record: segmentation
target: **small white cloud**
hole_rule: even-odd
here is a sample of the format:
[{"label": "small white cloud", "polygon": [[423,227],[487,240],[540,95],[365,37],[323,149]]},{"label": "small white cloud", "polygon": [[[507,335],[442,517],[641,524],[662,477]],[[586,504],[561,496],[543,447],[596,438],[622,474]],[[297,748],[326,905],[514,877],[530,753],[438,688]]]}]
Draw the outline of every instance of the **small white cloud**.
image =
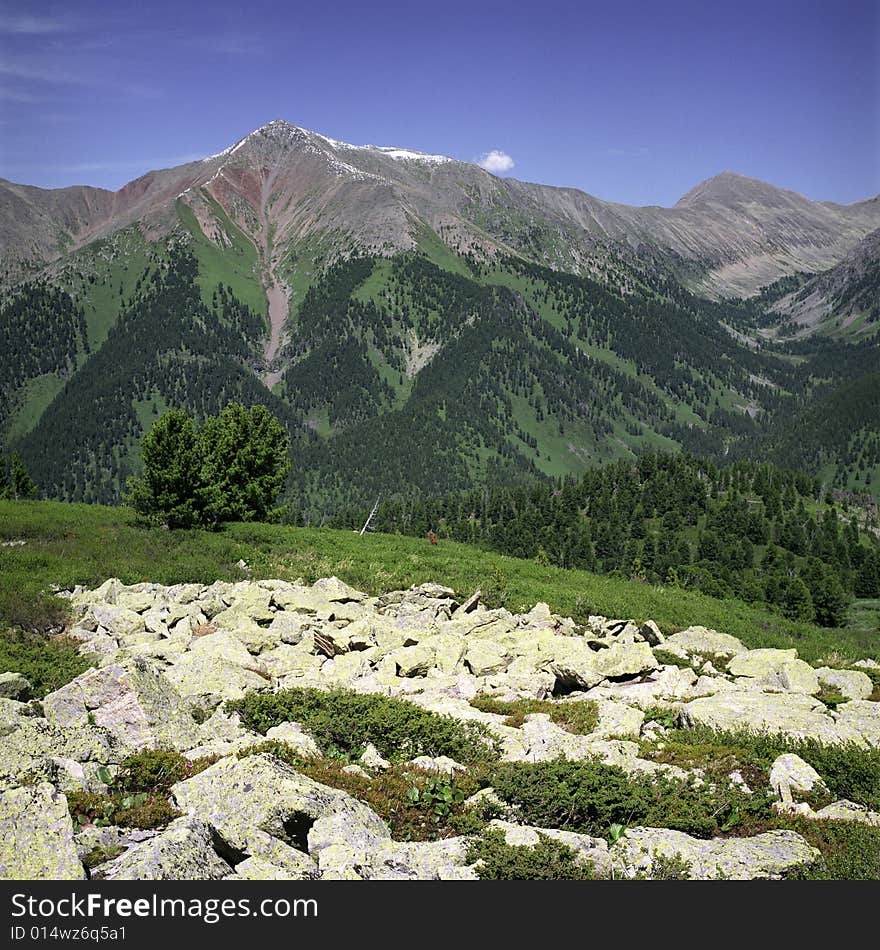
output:
[{"label": "small white cloud", "polygon": [[61,19],[28,15],[20,15],[0,13],[0,33],[16,35],[39,35],[66,32],[72,28],[69,21]]},{"label": "small white cloud", "polygon": [[509,171],[514,167],[515,163],[512,157],[503,151],[495,149],[484,154],[478,159],[477,164],[484,169],[494,174],[497,174]]}]

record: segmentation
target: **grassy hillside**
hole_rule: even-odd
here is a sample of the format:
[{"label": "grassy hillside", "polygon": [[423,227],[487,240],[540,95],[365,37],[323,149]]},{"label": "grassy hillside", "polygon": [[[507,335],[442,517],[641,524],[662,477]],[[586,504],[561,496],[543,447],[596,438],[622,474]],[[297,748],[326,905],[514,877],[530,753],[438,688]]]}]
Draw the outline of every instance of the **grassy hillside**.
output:
[{"label": "grassy hillside", "polygon": [[436,546],[423,539],[378,534],[359,537],[356,532],[237,523],[218,533],[140,528],[129,509],[44,502],[0,501],[0,542],[25,541],[22,545],[0,547],[0,619],[30,627],[50,626],[57,621],[58,600],[42,593],[52,586],[95,585],[114,575],[129,583],[144,581],[167,583],[242,579],[241,558],[249,565],[251,578],[314,579],[332,574],[372,594],[429,581],[448,585],[464,596],[480,588],[487,603],[519,610],[544,600],[556,611],[583,619],[590,613],[656,620],[666,632],[699,623],[737,636],[750,646],[794,647],[809,661],[880,656],[880,637],[870,624],[861,623],[852,629],[830,630],[791,621],[735,600],[718,600],[694,592],[563,569],[482,551],[474,546],[445,541]]}]

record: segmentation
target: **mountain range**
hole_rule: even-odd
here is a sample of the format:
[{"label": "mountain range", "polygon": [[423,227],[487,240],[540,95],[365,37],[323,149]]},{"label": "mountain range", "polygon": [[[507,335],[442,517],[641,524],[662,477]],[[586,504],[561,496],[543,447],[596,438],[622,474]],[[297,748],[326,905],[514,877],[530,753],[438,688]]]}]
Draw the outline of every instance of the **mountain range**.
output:
[{"label": "mountain range", "polygon": [[647,448],[686,449],[720,458],[765,457],[811,469],[838,486],[877,494],[880,484],[878,381],[880,306],[880,196],[847,206],[817,201],[728,171],[697,185],[672,207],[627,207],[577,191],[497,177],[473,164],[401,148],[355,146],[276,120],[205,160],[148,173],[115,192],[83,186],[51,190],[0,181],[0,447],[20,450],[47,495],[80,500],[118,500],[128,475],[139,470],[138,440],[157,413],[174,404],[207,415],[231,399],[267,404],[289,429],[295,447],[290,496],[307,520],[322,518],[336,505],[395,491],[436,492],[491,482],[558,476]]}]

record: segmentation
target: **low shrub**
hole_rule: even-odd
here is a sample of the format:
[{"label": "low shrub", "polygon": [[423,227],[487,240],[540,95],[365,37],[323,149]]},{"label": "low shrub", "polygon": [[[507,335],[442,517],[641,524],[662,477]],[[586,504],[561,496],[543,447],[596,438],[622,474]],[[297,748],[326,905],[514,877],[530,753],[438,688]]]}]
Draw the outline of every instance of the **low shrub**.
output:
[{"label": "low shrub", "polygon": [[131,795],[120,793],[103,794],[83,792],[71,792],[66,795],[71,816],[76,824],[83,827],[92,825],[99,827],[114,825],[128,828],[155,829],[163,827],[180,814],[171,804],[168,798],[161,795],[151,796],[146,793]]},{"label": "low shrub", "polygon": [[49,693],[65,685],[95,664],[90,658],[79,654],[81,644],[71,638],[62,636],[51,636],[23,630],[7,630],[0,632],[0,671],[9,671],[19,673],[27,678],[31,685],[32,695],[40,699]]},{"label": "low shrub", "polygon": [[676,829],[701,838],[713,837],[745,822],[770,815],[770,798],[763,790],[749,795],[733,787],[696,786],[692,783],[663,776],[628,775],[620,768],[592,761],[575,762],[558,759],[550,762],[502,764],[493,770],[490,780],[497,796],[516,808],[517,820],[542,827],[557,828],[606,837],[612,825],[632,826],[641,825]]},{"label": "low shrub", "polygon": [[859,822],[831,821],[787,820],[785,826],[800,833],[812,846],[820,849],[821,857],[814,865],[797,870],[788,876],[791,880],[880,880],[880,829]]},{"label": "low shrub", "polygon": [[591,733],[598,723],[598,713],[596,703],[589,701],[555,702],[551,700],[522,699],[506,702],[490,697],[478,696],[471,700],[470,705],[481,711],[506,716],[506,724],[518,728],[522,726],[527,715],[534,713],[548,714],[553,722],[570,732],[585,735]]},{"label": "low shrub", "polygon": [[785,753],[797,754],[817,770],[835,799],[846,799],[876,810],[880,810],[880,748],[862,748],[854,743],[826,744],[810,739],[795,739],[779,734],[719,731],[703,727],[675,730],[663,739],[669,747],[697,746],[706,744],[737,748],[768,770],[776,756]]},{"label": "low shrub", "polygon": [[120,769],[112,785],[130,794],[145,793],[167,793],[171,786],[197,774],[217,761],[217,756],[189,759],[177,751],[159,749],[144,749],[127,757],[120,763]]},{"label": "low shrub", "polygon": [[406,701],[378,695],[362,695],[339,689],[327,692],[308,688],[295,688],[273,694],[253,693],[227,704],[227,710],[239,713],[243,725],[264,735],[271,728],[284,722],[297,722],[312,735],[325,755],[347,759],[359,757],[368,743],[372,743],[384,758],[392,762],[401,762],[420,755],[448,756],[463,764],[492,760],[498,757],[498,744],[482,724],[461,722],[450,717],[434,714]]},{"label": "low shrub", "polygon": [[488,829],[468,847],[467,858],[468,863],[476,864],[476,871],[480,880],[593,880],[597,878],[593,865],[578,862],[576,852],[565,844],[545,835],[539,835],[540,841],[534,846],[506,844],[504,832],[497,829]]},{"label": "low shrub", "polygon": [[113,825],[145,829],[161,828],[180,814],[170,803],[170,789],[172,785],[200,772],[216,761],[216,756],[190,760],[174,750],[146,749],[130,755],[123,760],[115,778],[105,766],[98,769],[98,777],[108,788],[107,793],[72,792],[67,795],[69,810],[74,821],[81,826],[93,825],[99,827]]}]

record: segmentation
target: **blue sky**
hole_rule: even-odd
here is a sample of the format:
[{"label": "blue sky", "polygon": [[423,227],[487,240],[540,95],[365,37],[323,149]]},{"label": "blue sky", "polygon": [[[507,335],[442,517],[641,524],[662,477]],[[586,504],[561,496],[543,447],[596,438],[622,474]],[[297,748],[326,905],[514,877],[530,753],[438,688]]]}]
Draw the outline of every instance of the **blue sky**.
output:
[{"label": "blue sky", "polygon": [[216,152],[276,116],[355,144],[399,145],[475,161],[490,152],[504,153],[491,167],[525,180],[577,187],[606,199],[635,204],[672,204],[697,182],[728,168],[819,198],[847,203],[880,193],[880,5],[875,0],[696,2],[481,2],[406,3],[391,1],[319,3],[215,0],[211,3],[81,0],[74,3],[0,1],[0,177],[50,187],[84,183],[115,189],[143,172]]}]

